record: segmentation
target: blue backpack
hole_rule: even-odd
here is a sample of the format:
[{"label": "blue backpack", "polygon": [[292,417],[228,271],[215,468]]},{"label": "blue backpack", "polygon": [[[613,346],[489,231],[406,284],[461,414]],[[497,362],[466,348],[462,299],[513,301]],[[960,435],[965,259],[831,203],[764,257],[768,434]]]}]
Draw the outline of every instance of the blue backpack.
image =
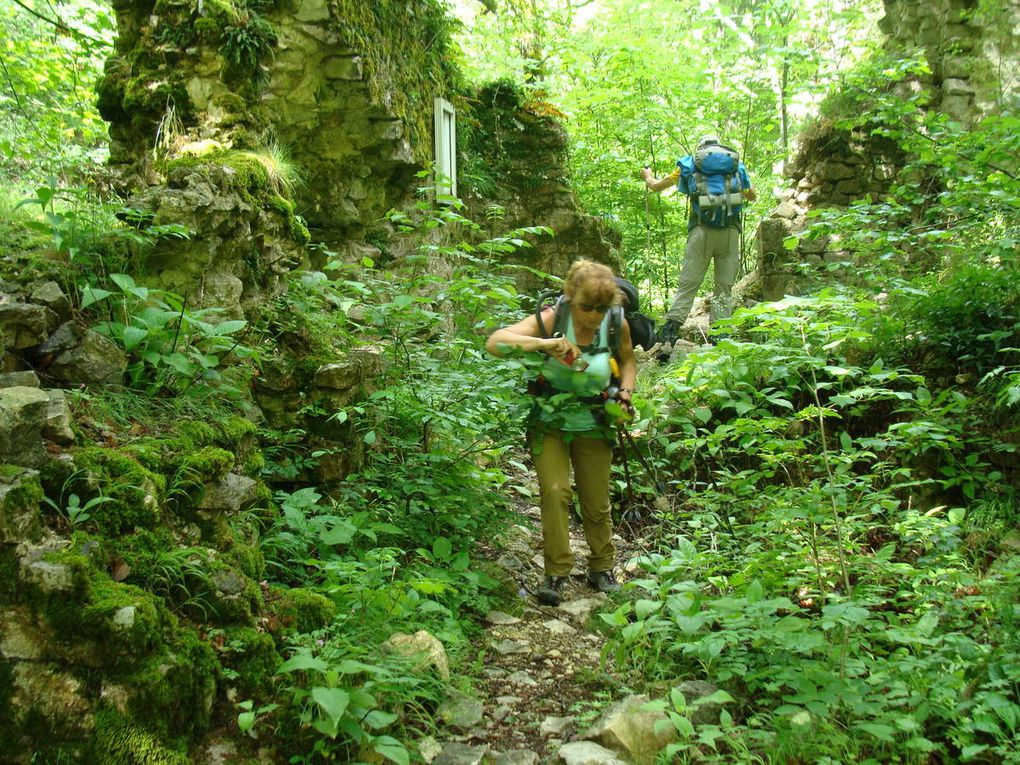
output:
[{"label": "blue backpack", "polygon": [[688,155],[676,162],[681,171],[678,186],[679,191],[690,198],[692,216],[697,222],[715,228],[725,228],[739,223],[743,197],[741,192],[744,187],[738,153],[734,149],[715,143],[702,146],[692,155]]}]

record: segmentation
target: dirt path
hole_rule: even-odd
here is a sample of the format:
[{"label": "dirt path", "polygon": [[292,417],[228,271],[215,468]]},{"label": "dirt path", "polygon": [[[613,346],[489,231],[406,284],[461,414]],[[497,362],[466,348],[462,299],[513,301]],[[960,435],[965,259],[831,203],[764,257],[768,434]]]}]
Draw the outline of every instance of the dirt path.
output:
[{"label": "dirt path", "polygon": [[[588,550],[579,521],[571,524],[571,543],[577,561],[560,607],[542,606],[533,597],[543,578],[541,524],[534,478],[521,474],[516,482],[530,497],[513,495],[520,519],[504,540],[483,547],[483,554],[517,584],[521,608],[513,615],[496,611],[487,615],[488,630],[478,646],[483,665],[476,699],[453,704],[446,714],[447,721],[462,734],[445,737],[442,751],[433,764],[486,762],[514,765],[551,761],[560,746],[590,725],[600,707],[617,694],[623,684],[610,657],[604,657],[605,637],[587,625],[594,611],[607,602],[607,596],[590,590],[585,578]],[[633,539],[633,528],[616,529],[617,573],[622,582],[628,577],[626,564],[638,551],[641,539]]]}]

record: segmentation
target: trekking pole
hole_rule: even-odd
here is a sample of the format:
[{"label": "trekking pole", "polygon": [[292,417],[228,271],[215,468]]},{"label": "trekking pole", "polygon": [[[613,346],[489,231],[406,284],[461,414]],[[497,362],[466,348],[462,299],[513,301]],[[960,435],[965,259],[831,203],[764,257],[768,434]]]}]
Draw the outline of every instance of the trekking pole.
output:
[{"label": "trekking pole", "polygon": [[[638,449],[629,431],[623,430],[618,432],[621,438],[621,448],[623,439],[629,442],[632,450],[645,470],[649,479],[655,487],[656,491],[662,494],[666,492],[667,488],[664,482],[658,478],[655,472]],[[625,476],[628,471],[625,470]]]},{"label": "trekking pole", "polygon": [[[744,230],[745,218],[744,205],[741,204],[740,218],[739,225],[740,269],[743,274],[749,273],[749,256],[746,250],[747,244]],[[746,161],[748,156],[750,137],[750,121],[752,102],[752,93],[749,88],[748,93],[747,109],[745,116],[745,135],[742,150],[743,156]]]},{"label": "trekking pole", "polygon": [[[634,508],[634,502],[633,491],[629,468],[629,463],[626,445],[624,438],[624,429],[617,427],[618,440],[621,452],[626,485],[627,489],[627,508],[622,514],[622,520],[626,522],[640,519],[640,514]],[[633,517],[636,513],[637,517]]]}]

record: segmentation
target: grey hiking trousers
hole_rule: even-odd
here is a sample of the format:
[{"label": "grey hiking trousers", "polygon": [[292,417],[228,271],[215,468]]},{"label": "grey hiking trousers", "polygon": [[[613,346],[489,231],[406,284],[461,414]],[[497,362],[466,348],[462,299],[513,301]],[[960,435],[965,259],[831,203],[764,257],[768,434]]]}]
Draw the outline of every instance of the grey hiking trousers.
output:
[{"label": "grey hiking trousers", "polygon": [[689,232],[684,260],[674,301],[665,318],[682,325],[688,317],[695,297],[706,275],[710,261],[714,261],[714,295],[710,305],[710,321],[727,318],[732,314],[732,289],[740,266],[740,253],[739,248],[740,232],[736,227],[719,228],[697,225]]}]

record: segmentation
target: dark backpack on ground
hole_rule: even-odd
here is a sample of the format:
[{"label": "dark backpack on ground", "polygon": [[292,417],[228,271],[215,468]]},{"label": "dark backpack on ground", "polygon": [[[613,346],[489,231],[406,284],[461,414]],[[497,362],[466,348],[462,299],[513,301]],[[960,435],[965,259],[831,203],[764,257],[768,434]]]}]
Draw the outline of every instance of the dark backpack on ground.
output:
[{"label": "dark backpack on ground", "polygon": [[[610,352],[616,357],[620,342],[620,330],[624,317],[628,321],[633,345],[648,350],[655,344],[655,324],[653,320],[639,312],[640,301],[636,286],[621,277],[615,277],[618,287],[623,295],[623,305],[611,307],[609,312],[608,341]],[[566,299],[562,294],[551,295],[554,300],[552,304],[555,310],[554,326],[550,329],[543,322],[541,315],[544,309],[550,306],[550,300],[545,296],[539,299],[535,313],[543,337],[552,337],[558,333],[565,335],[569,316],[566,310]]]},{"label": "dark backpack on ground", "polygon": [[698,222],[714,228],[726,228],[739,220],[743,200],[741,179],[739,173],[740,162],[738,151],[715,142],[699,147],[695,154],[684,157],[677,163],[681,171],[678,190],[687,195],[691,203],[691,212]]}]

